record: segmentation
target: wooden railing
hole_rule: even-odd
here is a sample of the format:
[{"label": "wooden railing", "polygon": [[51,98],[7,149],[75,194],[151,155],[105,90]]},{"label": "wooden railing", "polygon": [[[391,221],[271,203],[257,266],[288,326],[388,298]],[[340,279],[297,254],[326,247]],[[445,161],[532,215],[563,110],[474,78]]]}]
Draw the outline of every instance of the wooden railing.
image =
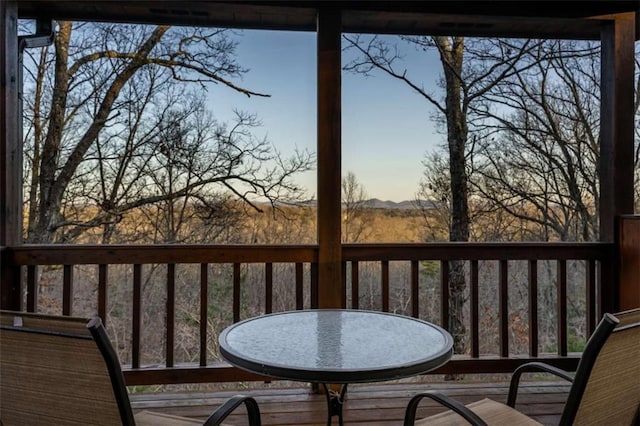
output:
[{"label": "wooden railing", "polygon": [[[295,309],[318,307],[317,246],[311,245],[280,246],[136,245],[101,246],[67,245],[24,245],[2,249],[3,265],[23,267],[26,280],[25,310],[38,311],[39,268],[55,266],[62,268],[61,314],[74,315],[74,266],[79,265],[95,265],[97,269],[96,313],[106,320],[108,309],[108,291],[112,286],[126,284],[110,282],[109,275],[110,265],[131,265],[132,294],[131,307],[131,361],[124,366],[127,383],[131,385],[261,380],[265,378],[236,369],[221,361],[210,362],[207,358],[207,316],[209,293],[209,266],[215,264],[231,265],[231,277],[233,322],[241,321],[242,265],[264,264],[264,306],[258,311],[265,313],[273,312],[273,264],[294,264]],[[449,285],[449,261],[464,261],[468,285],[469,307],[468,311],[469,349],[468,354],[458,354],[446,365],[433,373],[460,373],[509,372],[523,362],[543,358],[548,362],[567,369],[576,368],[578,355],[568,352],[567,309],[568,285],[573,278],[567,272],[568,262],[580,262],[585,273],[579,274],[584,289],[586,330],[589,335],[595,327],[599,311],[597,304],[597,270],[606,260],[614,244],[604,243],[428,243],[424,244],[345,244],[343,248],[345,307],[359,309],[362,292],[360,273],[364,264],[378,264],[380,309],[386,311],[394,308],[390,305],[393,280],[390,265],[403,264],[408,268],[409,292],[407,314],[415,317],[424,316],[424,307],[420,307],[421,269],[426,263],[436,264],[438,271],[439,322],[447,329],[450,310]],[[199,300],[192,303],[199,304],[199,362],[194,364],[174,363],[176,266],[184,264],[199,265]],[[141,334],[147,324],[143,324],[143,265],[166,265],[166,314],[164,365],[144,365],[141,361]],[[548,261],[555,263],[557,327],[557,350],[553,353],[539,353],[538,301],[539,263]],[[499,350],[494,354],[482,354],[480,347],[480,271],[487,262],[496,265]],[[514,286],[508,277],[515,262],[521,270],[523,261],[526,267],[527,304],[523,314],[528,325],[528,354],[510,354],[509,329],[510,325],[509,292]]]}]

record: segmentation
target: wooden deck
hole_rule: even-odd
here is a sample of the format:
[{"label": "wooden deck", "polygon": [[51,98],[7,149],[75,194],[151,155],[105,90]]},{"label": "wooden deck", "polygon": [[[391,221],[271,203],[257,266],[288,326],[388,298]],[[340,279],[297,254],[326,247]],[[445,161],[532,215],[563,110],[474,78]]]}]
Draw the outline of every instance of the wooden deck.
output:
[{"label": "wooden deck", "polygon": [[[249,394],[255,397],[260,405],[263,425],[326,425],[326,406],[324,394],[311,393],[311,388],[302,386],[290,388],[271,388],[234,390],[221,392],[139,393],[130,395],[134,411],[146,409],[196,418],[204,420],[209,414],[229,396],[239,393]],[[460,382],[449,382],[350,385],[344,409],[344,417],[346,425],[375,425],[382,426],[401,425],[406,405],[412,395],[425,390],[436,390],[454,397],[465,404],[487,397],[503,402],[507,400],[508,382],[491,383],[458,381]],[[550,425],[557,424],[569,389],[567,382],[549,382],[534,381],[521,383],[517,408],[542,423]],[[438,413],[444,409],[429,400],[424,400],[421,410],[421,415],[428,415]],[[246,419],[238,415],[230,418],[228,423],[232,425],[246,425]]]}]

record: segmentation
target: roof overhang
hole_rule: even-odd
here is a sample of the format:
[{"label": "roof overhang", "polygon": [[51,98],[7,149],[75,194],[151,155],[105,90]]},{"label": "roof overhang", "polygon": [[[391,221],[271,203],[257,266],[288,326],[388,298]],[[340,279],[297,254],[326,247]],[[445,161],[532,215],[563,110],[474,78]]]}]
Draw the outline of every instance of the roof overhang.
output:
[{"label": "roof overhang", "polygon": [[603,21],[611,19],[610,15],[638,11],[640,1],[418,1],[197,1],[45,0],[20,0],[18,13],[21,18],[40,18],[66,20],[124,22],[260,29],[315,31],[317,11],[322,7],[342,10],[343,32],[392,34],[452,35],[506,37],[585,39],[599,39]]}]

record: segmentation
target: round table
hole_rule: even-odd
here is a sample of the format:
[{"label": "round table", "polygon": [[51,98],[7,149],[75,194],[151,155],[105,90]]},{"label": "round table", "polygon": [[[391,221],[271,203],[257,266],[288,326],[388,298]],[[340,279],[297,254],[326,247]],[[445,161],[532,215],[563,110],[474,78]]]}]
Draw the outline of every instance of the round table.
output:
[{"label": "round table", "polygon": [[[219,337],[221,355],[231,364],[248,371],[275,378],[316,383],[324,385],[328,406],[328,425],[334,415],[338,415],[339,423],[342,426],[342,405],[346,394],[347,384],[391,380],[407,377],[430,371],[446,363],[452,356],[453,340],[449,333],[434,324],[415,318],[389,313],[360,310],[334,309],[316,309],[284,312],[264,315],[241,321],[226,328]],[[330,391],[328,384],[342,384],[339,392]]]}]

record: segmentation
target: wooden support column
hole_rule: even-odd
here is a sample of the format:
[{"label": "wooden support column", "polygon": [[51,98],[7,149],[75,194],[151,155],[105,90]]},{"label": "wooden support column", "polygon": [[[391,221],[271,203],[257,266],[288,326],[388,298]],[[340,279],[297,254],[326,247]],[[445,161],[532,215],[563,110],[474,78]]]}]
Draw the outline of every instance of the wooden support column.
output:
[{"label": "wooden support column", "polygon": [[640,308],[640,216],[624,216],[620,218],[619,227],[620,277],[620,287],[619,291],[620,299],[620,303],[619,310],[627,310],[636,308]]},{"label": "wooden support column", "polygon": [[[17,1],[2,0],[0,4],[0,70],[0,248],[21,244],[22,226],[22,199],[21,195],[22,181],[22,148],[19,140],[18,121],[18,44],[17,21]],[[12,266],[8,261],[8,250],[0,249],[0,307],[4,309],[20,310],[21,303],[20,268]]]},{"label": "wooden support column", "polygon": [[341,226],[341,13],[336,7],[318,10],[317,25],[317,65],[318,69],[317,82],[318,93],[317,100],[317,146],[318,158],[317,186],[318,244],[319,248],[318,261],[318,308],[339,308],[345,306],[345,295],[342,279]]},{"label": "wooden support column", "polygon": [[[601,39],[601,111],[600,134],[600,241],[616,242],[616,223],[620,215],[634,214],[634,108],[634,55],[635,33],[635,13],[626,13],[613,16],[603,27]],[[603,262],[600,285],[600,302],[601,312],[616,312],[620,305],[620,289],[619,258],[620,250],[615,250],[608,262]]]}]

